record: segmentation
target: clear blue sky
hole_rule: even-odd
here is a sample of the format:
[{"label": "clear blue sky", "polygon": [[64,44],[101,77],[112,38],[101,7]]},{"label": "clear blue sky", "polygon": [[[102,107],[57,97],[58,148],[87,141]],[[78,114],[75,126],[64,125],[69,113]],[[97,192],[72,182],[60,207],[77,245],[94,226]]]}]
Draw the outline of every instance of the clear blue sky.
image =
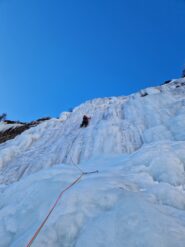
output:
[{"label": "clear blue sky", "polygon": [[145,87],[158,85],[168,79],[180,77],[185,60],[185,0],[179,0],[64,0],[0,0],[0,113],[7,112],[9,119],[27,121],[45,116],[58,116],[60,112],[65,111],[89,99],[100,97],[126,95]]}]

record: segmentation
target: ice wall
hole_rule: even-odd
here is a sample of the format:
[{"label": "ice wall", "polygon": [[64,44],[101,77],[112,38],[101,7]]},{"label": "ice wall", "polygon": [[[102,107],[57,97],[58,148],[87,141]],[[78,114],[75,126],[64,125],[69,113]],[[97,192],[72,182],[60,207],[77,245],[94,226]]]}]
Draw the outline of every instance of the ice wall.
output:
[{"label": "ice wall", "polygon": [[[26,131],[19,136],[12,140],[0,145],[0,182],[12,182],[17,180],[26,175],[44,168],[52,166],[61,163],[73,163],[77,164],[95,156],[102,154],[127,154],[132,153],[142,147],[143,145],[160,141],[183,141],[185,138],[185,133],[184,129],[185,123],[185,79],[175,80],[168,84],[152,88],[148,88],[137,93],[126,97],[115,97],[95,99],[87,102],[74,109],[72,113],[63,113],[59,119],[52,119]],[[88,128],[79,128],[84,114],[91,116],[91,120]]]}]

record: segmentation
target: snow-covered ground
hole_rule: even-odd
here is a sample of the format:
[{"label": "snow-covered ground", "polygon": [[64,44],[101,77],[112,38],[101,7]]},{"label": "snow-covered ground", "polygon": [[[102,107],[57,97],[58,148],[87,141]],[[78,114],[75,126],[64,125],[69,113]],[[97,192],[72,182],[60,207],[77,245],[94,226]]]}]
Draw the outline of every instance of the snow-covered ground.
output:
[{"label": "snow-covered ground", "polygon": [[[185,247],[185,79],[179,79],[165,85],[146,89],[126,97],[115,97],[91,100],[74,109],[72,113],[63,113],[59,119],[51,119],[22,133],[14,139],[0,145],[0,247],[22,247],[26,245],[46,215],[60,192],[80,175],[80,170],[76,168],[74,164],[86,171],[99,170],[99,173],[84,175],[80,181],[66,192],[36,239],[31,246],[66,247],[123,247]],[[84,114],[91,116],[90,125],[86,128],[79,128],[82,118]]]}]

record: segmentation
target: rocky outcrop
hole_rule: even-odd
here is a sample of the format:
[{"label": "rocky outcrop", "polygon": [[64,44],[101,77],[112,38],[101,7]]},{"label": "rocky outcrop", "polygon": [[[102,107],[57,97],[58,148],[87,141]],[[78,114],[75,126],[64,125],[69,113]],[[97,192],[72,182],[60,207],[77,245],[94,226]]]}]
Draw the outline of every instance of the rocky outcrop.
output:
[{"label": "rocky outcrop", "polygon": [[6,126],[6,128],[5,130],[0,132],[0,144],[5,142],[16,137],[18,135],[19,135],[26,130],[32,127],[36,126],[42,122],[51,119],[48,117],[44,118],[42,118],[35,121],[34,121],[27,123],[20,122],[8,120],[6,120],[3,122]]}]

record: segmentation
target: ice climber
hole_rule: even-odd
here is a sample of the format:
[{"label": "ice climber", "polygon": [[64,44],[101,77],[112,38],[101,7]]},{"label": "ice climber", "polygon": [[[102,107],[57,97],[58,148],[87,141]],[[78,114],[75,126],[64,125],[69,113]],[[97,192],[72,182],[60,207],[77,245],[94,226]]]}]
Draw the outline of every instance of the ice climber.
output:
[{"label": "ice climber", "polygon": [[83,117],[83,120],[80,126],[82,128],[83,127],[87,127],[89,123],[89,121],[91,118],[92,117],[87,117],[85,114]]}]

